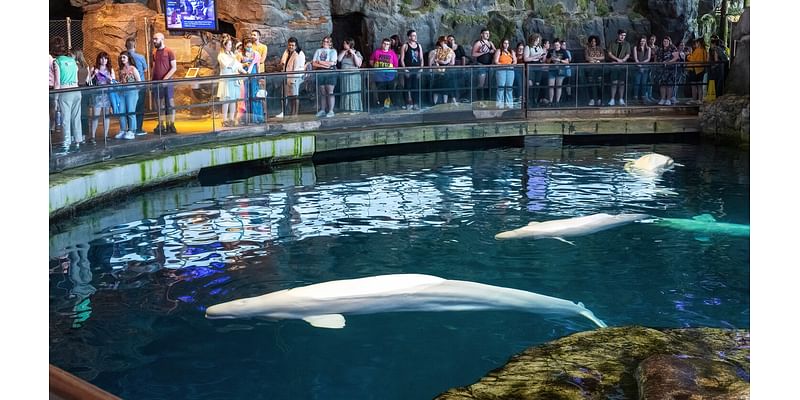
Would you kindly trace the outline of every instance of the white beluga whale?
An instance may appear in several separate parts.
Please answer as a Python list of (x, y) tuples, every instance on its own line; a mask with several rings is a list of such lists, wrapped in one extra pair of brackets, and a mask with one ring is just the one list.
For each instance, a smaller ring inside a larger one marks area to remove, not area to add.
[(669, 169), (675, 164), (673, 159), (670, 157), (656, 153), (650, 153), (628, 162), (624, 166), (624, 170), (630, 173), (648, 176), (657, 176)]
[(555, 316), (583, 316), (601, 328), (608, 326), (581, 304), (558, 298), (521, 290), (459, 280), (447, 280), (436, 276), (417, 274), (390, 274), (354, 279), (332, 281), (278, 291), (255, 297), (245, 298), (211, 306), (206, 309), (206, 318), (213, 319), (248, 318), (289, 319), (301, 319), (316, 327), (327, 328), (343, 328), (345, 324), (344, 314), (369, 314), (387, 312), (498, 310), (516, 310)]
[(652, 217), (646, 214), (622, 214), (612, 215), (604, 213), (599, 213), (586, 216), (540, 222), (534, 221), (523, 227), (516, 229), (499, 233), (495, 235), (495, 239), (499, 240), (510, 239), (543, 239), (547, 238), (560, 240), (570, 244), (575, 244), (564, 238), (582, 236), (628, 224), (637, 221), (644, 220)]

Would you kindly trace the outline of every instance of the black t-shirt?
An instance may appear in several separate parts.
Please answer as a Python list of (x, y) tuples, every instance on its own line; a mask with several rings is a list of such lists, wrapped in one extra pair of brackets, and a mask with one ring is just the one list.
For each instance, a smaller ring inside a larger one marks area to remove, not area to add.
[(566, 50), (562, 49), (558, 50), (554, 49), (550, 49), (548, 52), (548, 56), (546, 57), (553, 59), (560, 59), (558, 60), (570, 59), (569, 54)]
[(461, 65), (462, 57), (466, 57), (466, 63), (469, 64), (470, 62), (470, 58), (466, 54), (463, 46), (458, 46), (458, 47), (455, 51), (455, 65)]

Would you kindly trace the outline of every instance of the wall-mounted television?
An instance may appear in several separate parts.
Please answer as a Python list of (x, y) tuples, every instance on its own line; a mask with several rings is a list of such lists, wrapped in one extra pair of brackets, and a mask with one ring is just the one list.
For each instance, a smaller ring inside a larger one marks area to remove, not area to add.
[(168, 30), (207, 30), (214, 31), (218, 30), (216, 0), (165, 0), (165, 10), (166, 26)]

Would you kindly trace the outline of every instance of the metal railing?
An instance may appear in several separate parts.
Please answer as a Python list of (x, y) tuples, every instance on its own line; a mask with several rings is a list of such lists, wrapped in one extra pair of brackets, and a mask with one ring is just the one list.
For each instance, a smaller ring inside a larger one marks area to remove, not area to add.
[[(611, 86), (618, 82), (624, 104), (615, 99), (614, 106), (637, 107), (661, 107), (657, 100), (665, 98), (686, 106), (693, 85), (703, 99), (711, 90), (721, 92), (724, 79), (723, 65), (710, 63), (588, 64), (557, 65), (550, 64), (484, 65), (382, 69), (348, 69), (317, 71), (304, 71), (152, 81), (56, 90), (50, 92), (51, 100), (58, 108), (55, 127), (50, 133), (50, 158), (91, 148), (113, 146), (174, 134), (215, 134), (243, 128), (264, 133), (285, 132), (288, 123), (322, 120), (319, 130), (371, 126), (540, 118), (542, 110), (592, 108), (609, 106)], [(333, 87), (333, 96), (321, 96), (321, 86)], [(702, 71), (706, 74), (699, 81), (692, 82), (693, 73)], [(334, 108), (325, 107), (332, 97)], [(166, 106), (167, 99), (172, 99), (172, 106)], [(134, 135), (123, 135), (132, 130)]]

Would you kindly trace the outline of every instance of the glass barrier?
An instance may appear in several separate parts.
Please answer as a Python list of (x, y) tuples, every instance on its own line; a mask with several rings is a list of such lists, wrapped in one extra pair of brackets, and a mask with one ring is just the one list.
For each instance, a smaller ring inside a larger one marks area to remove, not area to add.
[(74, 152), (108, 147), (178, 135), (213, 134), (248, 128), (248, 132), (285, 132), (287, 123), (318, 120), (322, 123), (318, 129), (340, 129), (347, 126), (371, 126), (536, 117), (526, 111), (551, 108), (585, 108), (614, 106), (655, 107), (670, 105), (697, 105), (717, 93), (722, 93), (727, 67), (724, 63), (648, 63), (642, 64), (577, 63), (568, 65), (538, 64), (486, 65), (379, 69), (308, 70), (292, 72), (208, 77), (50, 90), (50, 155), (55, 157)]

